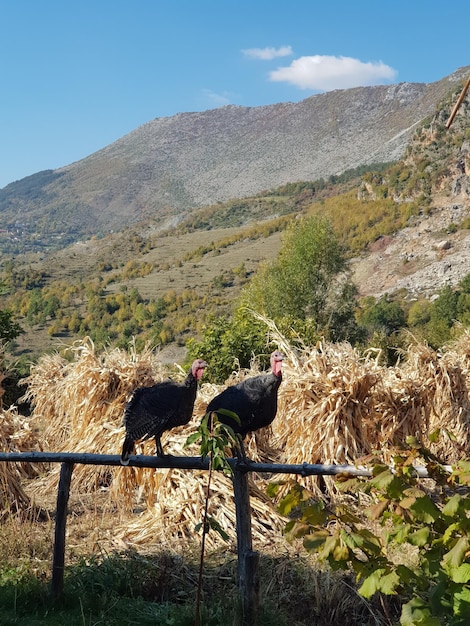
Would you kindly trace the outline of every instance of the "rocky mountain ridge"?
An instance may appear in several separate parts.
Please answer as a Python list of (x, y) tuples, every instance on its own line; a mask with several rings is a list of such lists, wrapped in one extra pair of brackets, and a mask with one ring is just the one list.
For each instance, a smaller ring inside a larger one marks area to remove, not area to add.
[(405, 228), (390, 236), (381, 237), (366, 255), (352, 260), (351, 265), (355, 282), (361, 296), (371, 295), (376, 297), (402, 290), (406, 290), (408, 298), (414, 299), (420, 297), (432, 298), (437, 290), (447, 285), (454, 288), (470, 271), (470, 231), (466, 229), (453, 232), (453, 226), (470, 215), (470, 202), (458, 204), (444, 204), (435, 209), (432, 214), (421, 217)]
[[(455, 287), (470, 271), (470, 102), (467, 97), (462, 103), (452, 130), (445, 128), (446, 119), (442, 110), (437, 111), (427, 127), (422, 127), (410, 143), (404, 156), (401, 177), (405, 178), (409, 172), (414, 172), (414, 183), (408, 186), (408, 192), (395, 190), (394, 199), (399, 202), (410, 202), (417, 197), (422, 198), (422, 207), (419, 213), (408, 220), (406, 227), (389, 236), (380, 237), (362, 257), (353, 260), (352, 267), (361, 295), (372, 295), (376, 297), (392, 292), (401, 290), (409, 300), (420, 297), (433, 298), (439, 289), (445, 286)], [(363, 185), (360, 193), (374, 196), (373, 185)]]
[(101, 235), (144, 220), (153, 220), (159, 229), (173, 223), (198, 207), (210, 205), (232, 198), (241, 198), (291, 182), (327, 177), (367, 163), (393, 161), (401, 158), (414, 130), (459, 83), (468, 72), (468, 68), (461, 68), (451, 75), (431, 84), (415, 83), (339, 90), (309, 97), (297, 103), (286, 103), (257, 107), (228, 106), (199, 113), (183, 113), (167, 118), (158, 118), (136, 129), (112, 144), (80, 161), (56, 170), (42, 172), (11, 184), (0, 191), (0, 213), (3, 224), (34, 225), (38, 232), (63, 234), (65, 243), (95, 234)]

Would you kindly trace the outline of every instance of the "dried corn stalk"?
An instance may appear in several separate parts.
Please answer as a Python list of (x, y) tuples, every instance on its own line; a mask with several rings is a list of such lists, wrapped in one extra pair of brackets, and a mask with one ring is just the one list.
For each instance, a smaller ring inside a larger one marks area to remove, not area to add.
[[(98, 355), (91, 340), (87, 338), (81, 342), (76, 342), (71, 349), (71, 362), (58, 354), (42, 357), (24, 382), (29, 386), (24, 398), (30, 401), (34, 409), (34, 414), (44, 427), (44, 448), (51, 451), (84, 452), (103, 454), (116, 454), (120, 452), (123, 437), (122, 418), (125, 404), (134, 389), (139, 386), (151, 385), (163, 377), (161, 365), (156, 361), (154, 353), (148, 349), (139, 354), (133, 349), (130, 353), (116, 349)], [(74, 470), (74, 484), (84, 490), (91, 490), (110, 483), (111, 477), (110, 469), (104, 466), (95, 467), (81, 465)], [(55, 489), (60, 468), (56, 466), (51, 472), (49, 487)]]
[[(290, 463), (358, 463), (362, 456), (379, 452), (386, 462), (389, 448), (402, 445), (408, 435), (415, 435), (426, 445), (430, 445), (428, 435), (436, 428), (453, 432), (455, 442), (448, 438), (432, 446), (445, 462), (469, 451), (470, 337), (464, 334), (447, 352), (437, 353), (425, 345), (414, 343), (409, 347), (402, 364), (389, 368), (380, 365), (371, 353), (362, 355), (348, 344), (321, 343), (313, 347), (292, 347), (271, 321), (265, 319), (273, 341), (286, 355), (277, 416), (271, 427), (258, 432), (245, 442), (249, 458)], [(34, 416), (44, 424), (43, 449), (119, 454), (123, 437), (122, 418), (125, 402), (135, 387), (152, 384), (168, 376), (169, 372), (158, 361), (158, 356), (148, 350), (141, 353), (112, 350), (97, 356), (92, 342), (85, 340), (72, 347), (70, 361), (59, 355), (45, 356), (31, 371), (26, 395), (34, 407)], [(103, 485), (109, 486), (110, 503), (118, 503), (123, 511), (132, 511), (139, 507), (144, 511), (116, 528), (116, 539), (127, 544), (193, 536), (195, 524), (201, 522), (207, 477), (205, 472), (76, 466), (72, 483), (72, 490), (91, 491)], [(170, 454), (196, 456), (198, 447), (184, 448), (185, 439), (197, 426), (209, 401), (223, 386), (203, 383), (199, 390), (192, 423), (164, 435), (164, 445)], [(251, 502), (254, 512), (254, 535), (259, 539), (282, 526), (282, 521), (264, 495), (267, 484), (278, 477), (253, 476)], [(211, 490), (211, 513), (228, 533), (234, 536), (233, 490), (227, 478), (216, 473)], [(335, 495), (334, 480), (312, 477), (298, 479), (319, 495)], [(259, 374), (257, 364), (248, 369), (235, 372), (225, 385)], [(46, 490), (56, 489), (58, 468), (53, 468), (46, 482)], [(138, 453), (153, 454), (155, 443), (148, 440), (137, 449)]]
[[(8, 510), (13, 512), (24, 511), (30, 508), (30, 501), (22, 486), (22, 479), (36, 477), (44, 468), (43, 464), (0, 462), (0, 496), (5, 504), (3, 513), (5, 514)], [(4, 452), (22, 452), (40, 449), (40, 444), (37, 439), (35, 431), (31, 426), (32, 420), (18, 415), (16, 407), (11, 407), (7, 410), (0, 409), (0, 450)]]

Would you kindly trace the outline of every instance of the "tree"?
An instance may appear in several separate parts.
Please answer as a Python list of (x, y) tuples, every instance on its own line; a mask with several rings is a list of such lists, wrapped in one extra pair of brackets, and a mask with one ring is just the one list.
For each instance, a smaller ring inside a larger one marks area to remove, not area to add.
[(398, 301), (389, 300), (387, 296), (383, 296), (376, 301), (373, 299), (365, 299), (365, 305), (362, 311), (358, 315), (360, 324), (366, 328), (370, 334), (376, 331), (380, 331), (389, 336), (406, 326), (406, 318), (405, 313)]
[(253, 358), (265, 355), (265, 361), (262, 366), (269, 364), (269, 356), (271, 349), (267, 347), (267, 329), (263, 323), (254, 318), (252, 314), (243, 307), (239, 307), (231, 317), (221, 316), (210, 319), (202, 331), (202, 339), (198, 341), (192, 338), (187, 343), (188, 353), (186, 361), (189, 363), (196, 358), (204, 358), (209, 364), (206, 375), (209, 382), (223, 383), (237, 367), (248, 368)]
[(430, 319), (430, 312), (432, 307), (431, 303), (427, 300), (422, 299), (415, 302), (410, 306), (408, 313), (407, 319), (407, 323), (409, 327), (421, 327), (428, 323)]
[(438, 298), (433, 303), (431, 314), (431, 321), (441, 321), (445, 323), (449, 329), (451, 328), (457, 317), (457, 311), (458, 293), (449, 286), (446, 286), (440, 290)]
[(299, 320), (311, 320), (315, 323), (318, 333), (334, 341), (338, 341), (355, 338), (357, 327), (354, 316), (355, 298), (357, 291), (351, 280), (344, 250), (327, 217), (312, 216), (294, 221), (286, 231), (278, 257), (275, 261), (262, 267), (242, 293), (241, 300), (245, 304), (276, 321), (286, 317)]
[(22, 328), (18, 323), (13, 320), (13, 313), (8, 310), (0, 310), (0, 343), (12, 341), (24, 332)]

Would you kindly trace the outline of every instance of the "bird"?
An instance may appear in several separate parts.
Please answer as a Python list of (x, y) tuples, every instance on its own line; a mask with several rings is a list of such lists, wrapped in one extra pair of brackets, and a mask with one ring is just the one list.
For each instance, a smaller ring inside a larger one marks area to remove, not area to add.
[[(278, 391), (282, 378), (282, 362), (286, 356), (276, 349), (270, 356), (271, 372), (246, 379), (225, 389), (211, 400), (207, 406), (206, 415), (215, 413), (221, 423), (231, 427), (239, 439), (241, 456), (246, 460), (246, 456), (243, 445), (243, 440), (248, 433), (258, 430), (271, 424), (275, 418), (277, 411)], [(230, 411), (238, 416), (240, 422), (221, 411), (222, 410)]]
[(136, 389), (126, 405), (123, 422), (126, 430), (120, 461), (122, 465), (129, 465), (129, 455), (133, 453), (135, 441), (140, 440), (145, 440), (155, 437), (156, 447), (156, 454), (160, 457), (164, 456), (161, 441), (161, 435), (166, 431), (179, 426), (187, 424), (191, 419), (197, 392), (197, 386), (208, 364), (204, 360), (199, 358), (194, 361), (184, 381), (180, 383), (172, 380), (166, 380), (149, 387), (141, 387)]

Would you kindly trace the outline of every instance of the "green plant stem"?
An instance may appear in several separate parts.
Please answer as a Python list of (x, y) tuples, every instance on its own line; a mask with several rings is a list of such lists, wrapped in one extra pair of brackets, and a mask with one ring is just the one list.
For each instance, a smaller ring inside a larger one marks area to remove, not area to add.
[[(207, 487), (207, 491), (205, 501), (203, 520), (202, 533), (201, 549), (199, 569), (198, 582), (196, 601), (196, 605), (195, 626), (200, 626), (200, 610), (202, 590), (202, 579), (204, 562), (205, 540), (207, 532), (208, 516), (208, 510), (210, 487), (212, 475), (212, 453), (209, 457), (209, 465)], [(213, 426), (211, 423), (211, 436), (213, 433)]]

